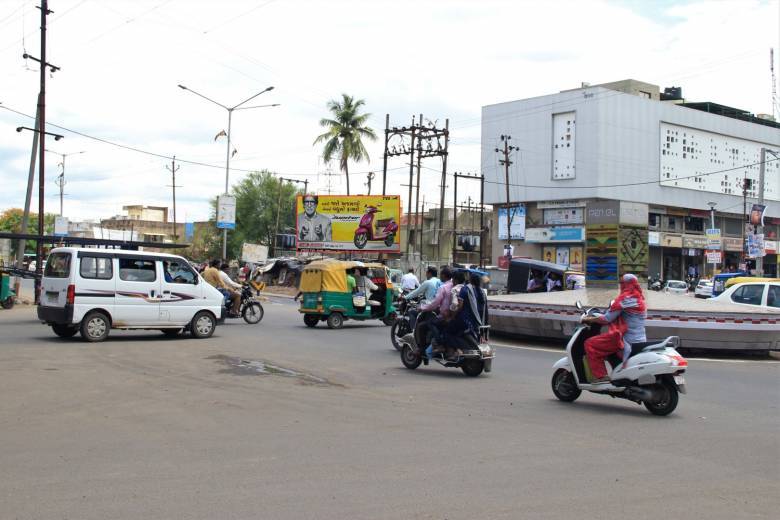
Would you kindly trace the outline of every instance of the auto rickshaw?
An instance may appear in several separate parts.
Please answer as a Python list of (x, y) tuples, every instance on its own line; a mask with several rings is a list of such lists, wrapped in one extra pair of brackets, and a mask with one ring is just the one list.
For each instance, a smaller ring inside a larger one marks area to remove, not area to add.
[(507, 286), (508, 292), (513, 293), (547, 292), (547, 280), (561, 282), (553, 286), (553, 290), (565, 290), (580, 289), (585, 287), (585, 274), (580, 271), (570, 270), (567, 266), (553, 263), (530, 259), (512, 259), (509, 268)]
[[(303, 314), (304, 323), (309, 327), (314, 327), (321, 321), (325, 321), (330, 329), (340, 329), (346, 319), (362, 320), (378, 319), (388, 326), (395, 322), (396, 310), (393, 304), (393, 285), (387, 269), (383, 264), (328, 259), (309, 263), (301, 273), (299, 290), (301, 294), (299, 313)], [(374, 291), (363, 291), (359, 280), (355, 291), (348, 290), (347, 273), (359, 269), (361, 276), (369, 278), (379, 288)]]
[(5, 309), (10, 309), (13, 307), (15, 298), (16, 295), (10, 286), (10, 276), (4, 272), (0, 272), (0, 306)]

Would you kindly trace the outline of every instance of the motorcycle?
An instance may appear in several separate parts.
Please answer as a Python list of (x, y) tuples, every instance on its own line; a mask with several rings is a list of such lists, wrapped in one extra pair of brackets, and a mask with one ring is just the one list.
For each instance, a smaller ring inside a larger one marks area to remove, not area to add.
[(648, 277), (648, 290), (661, 291), (663, 287), (663, 284), (660, 278), (660, 273), (655, 277)]
[(390, 329), (391, 342), (396, 350), (401, 351), (403, 347), (401, 340), (402, 337), (412, 332), (411, 321), (411, 311), (417, 311), (419, 302), (414, 300), (409, 301), (402, 296), (396, 300), (395, 306), (398, 310), (397, 316)]
[(426, 353), (426, 348), (431, 342), (432, 332), (427, 324), (435, 315), (431, 312), (423, 312), (418, 316), (414, 332), (408, 333), (399, 339), (402, 346), (401, 353), (401, 361), (406, 368), (413, 370), (423, 364), (427, 366), (432, 359), (444, 367), (460, 368), (466, 376), (474, 377), (479, 376), (483, 371), (487, 373), (492, 370), (492, 362), (495, 356), (495, 351), (488, 343), (489, 325), (481, 326), (479, 333), (480, 338), (479, 342), (470, 334), (464, 334), (458, 338), (448, 337), (447, 348), (460, 349), (462, 353), (454, 358), (447, 357), (445, 352), (435, 352), (429, 357)]
[(224, 301), (224, 305), (225, 309), (224, 316), (229, 319), (243, 318), (246, 323), (251, 324), (256, 324), (260, 322), (264, 316), (264, 310), (262, 304), (253, 296), (251, 287), (247, 284), (242, 284), (240, 305), (238, 315), (234, 316), (230, 315), (232, 304), (230, 298), (226, 297)]
[[(580, 324), (575, 330), (568, 343), (566, 351), (567, 355), (553, 365), (554, 372), (551, 380), (553, 394), (561, 401), (574, 402), (584, 390), (617, 398), (627, 399), (643, 405), (654, 415), (664, 416), (673, 412), (677, 406), (680, 393), (686, 394), (686, 387), (684, 375), (688, 366), (688, 361), (677, 352), (680, 342), (679, 337), (671, 336), (662, 341), (652, 341), (633, 344), (627, 364), (614, 354), (607, 359), (610, 382), (606, 384), (591, 384), (592, 377), (587, 362), (584, 345), (586, 339), (598, 335), (601, 331), (601, 324)], [(597, 316), (603, 314), (594, 308), (584, 310), (579, 300), (576, 308), (583, 312), (582, 317)]]
[(363, 249), (369, 241), (383, 241), (387, 247), (391, 247), (394, 242), (399, 226), (392, 217), (385, 220), (377, 222), (377, 228), (374, 227), (374, 221), (376, 214), (379, 210), (379, 206), (367, 205), (365, 213), (361, 218), (359, 224), (354, 233), (354, 244), (359, 249)]

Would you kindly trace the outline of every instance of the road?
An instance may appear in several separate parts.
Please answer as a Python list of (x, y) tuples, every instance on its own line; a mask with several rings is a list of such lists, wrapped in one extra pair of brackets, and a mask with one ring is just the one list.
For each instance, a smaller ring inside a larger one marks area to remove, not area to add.
[(690, 359), (687, 394), (674, 414), (661, 419), (630, 402), (586, 394), (573, 404), (558, 403), (550, 391), (551, 364), (562, 355), (557, 346), (518, 344), (499, 348), (493, 372), (474, 379), (441, 367), (405, 369), (389, 343), (386, 326), (348, 322), (342, 331), (306, 328), (290, 301), (279, 298), (267, 303), (265, 320), (254, 327), (232, 320), (207, 340), (165, 339), (157, 332), (116, 332), (102, 345), (59, 339), (36, 321), (30, 306), (0, 312), (0, 468), (1, 518), (36, 519), (346, 519), (564, 518), (573, 515), (628, 517), (775, 518), (780, 502), (777, 485), (780, 480), (780, 363), (763, 360)]

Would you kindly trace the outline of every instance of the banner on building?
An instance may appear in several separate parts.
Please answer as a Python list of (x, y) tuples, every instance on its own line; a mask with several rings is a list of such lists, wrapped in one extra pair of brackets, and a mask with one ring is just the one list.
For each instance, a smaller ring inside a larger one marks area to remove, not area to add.
[(580, 224), (584, 224), (584, 208), (557, 208), (555, 209), (545, 209), (543, 212), (543, 220), (545, 225), (559, 225)]
[(337, 195), (308, 195), (298, 195), (296, 203), (296, 250), (370, 251), (375, 252), (400, 253), (400, 196), (396, 195), (357, 196)]
[(217, 201), (217, 228), (224, 229), (235, 229), (236, 202), (235, 197), (227, 195), (219, 195)]
[(709, 250), (721, 250), (721, 230), (717, 228), (711, 229), (706, 229), (706, 236), (707, 244), (706, 248)]
[(570, 267), (572, 270), (583, 271), (584, 264), (583, 261), (583, 247), (570, 247)]
[(264, 263), (268, 257), (268, 247), (264, 245), (249, 243), (242, 244), (241, 259), (243, 262), (260, 263)]
[(570, 247), (557, 247), (556, 250), (556, 263), (560, 265), (569, 266), (570, 264)]
[(543, 247), (543, 253), (542, 260), (546, 262), (552, 263), (556, 263), (556, 257), (557, 247)]
[[(511, 240), (520, 240), (525, 239), (526, 209), (524, 204), (510, 207), (509, 218), (511, 229)], [(498, 240), (509, 240), (507, 228), (507, 207), (500, 207), (497, 212), (498, 220)]]

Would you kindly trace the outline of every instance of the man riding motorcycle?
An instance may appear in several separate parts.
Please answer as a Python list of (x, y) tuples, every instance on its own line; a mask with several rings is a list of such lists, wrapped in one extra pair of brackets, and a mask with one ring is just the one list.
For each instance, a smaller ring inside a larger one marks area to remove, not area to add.
[(433, 334), (433, 341), (426, 351), (429, 358), (434, 352), (435, 348), (443, 343), (442, 333), (447, 321), (450, 317), (451, 294), (452, 286), (452, 274), (450, 268), (446, 266), (440, 270), (440, 278), (443, 283), (439, 287), (433, 300), (420, 306), (420, 310), (424, 312), (433, 311), (437, 311), (437, 316), (428, 322), (428, 326), (430, 327)]
[(611, 354), (622, 352), (622, 359), (624, 363), (628, 360), (631, 350), (631, 344), (646, 341), (645, 322), (647, 314), (645, 301), (637, 277), (632, 274), (625, 274), (620, 283), (620, 293), (603, 316), (595, 316), (583, 318), (582, 322), (588, 324), (610, 325), (607, 332), (587, 339), (584, 345), (590, 368), (594, 377), (593, 384), (603, 384), (610, 382), (604, 362)]

